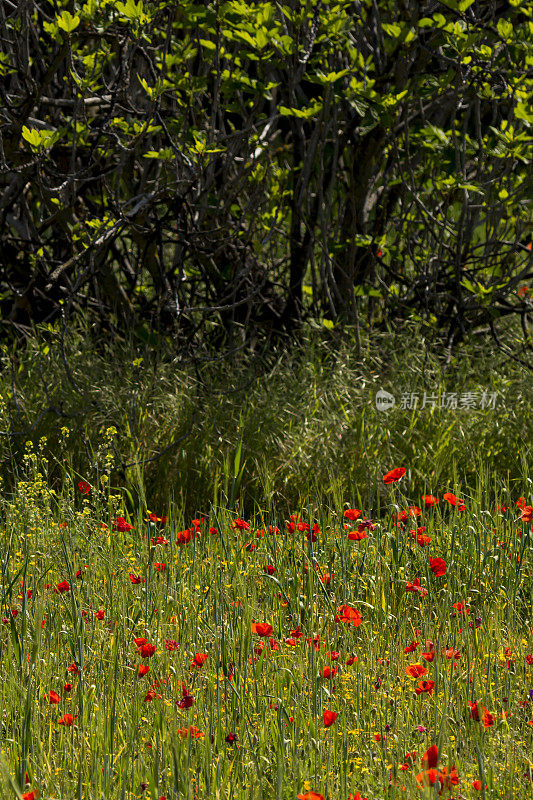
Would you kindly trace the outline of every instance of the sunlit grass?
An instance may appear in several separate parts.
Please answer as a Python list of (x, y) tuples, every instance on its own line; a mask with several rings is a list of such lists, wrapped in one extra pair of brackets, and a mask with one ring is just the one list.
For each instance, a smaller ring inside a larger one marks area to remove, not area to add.
[[(121, 488), (111, 489), (106, 475), (84, 474), (90, 490), (66, 471), (61, 485), (51, 490), (41, 456), (28, 446), (18, 485), (1, 502), (2, 604), (0, 624), (3, 796), (35, 792), (42, 798), (291, 798), (314, 791), (331, 800), (357, 794), (370, 799), (432, 797), (443, 787), (442, 797), (528, 797), (532, 795), (533, 676), (531, 524), (526, 507), (532, 500), (531, 480), (525, 472), (515, 477), (526, 493), (522, 502), (512, 487), (492, 485), (489, 474), (481, 474), (475, 485), (427, 487), (441, 502), (428, 508), (414, 488), (412, 464), (389, 460), (385, 470), (404, 465), (408, 472), (397, 482), (385, 485), (379, 475), (362, 508), (354, 492), (335, 503), (310, 491), (293, 510), (294, 520), (267, 505), (246, 516), (224, 505), (203, 505), (192, 520), (173, 502), (147, 509), (139, 500), (130, 518), (131, 500)], [(435, 786), (425, 786), (423, 755), (432, 744), (438, 746), (439, 760)], [(461, 512), (442, 497), (446, 488), (465, 502)], [(352, 521), (343, 512), (356, 506), (363, 514)], [(323, 712), (339, 715), (326, 727)]]

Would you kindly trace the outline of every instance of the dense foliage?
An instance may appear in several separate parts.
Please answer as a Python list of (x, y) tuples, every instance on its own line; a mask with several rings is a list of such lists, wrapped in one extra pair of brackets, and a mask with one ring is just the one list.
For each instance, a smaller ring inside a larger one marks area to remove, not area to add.
[(103, 0), (13, 3), (1, 1), (0, 234), (2, 242), (1, 303), (4, 330), (26, 331), (35, 323), (82, 314), (117, 332), (131, 326), (146, 339), (150, 326), (176, 335), (182, 347), (207, 340), (233, 345), (243, 336), (252, 342), (271, 330), (295, 330), (304, 319), (319, 325), (374, 325), (421, 316), (452, 346), (473, 330), (490, 330), (497, 339), (508, 318), (518, 321), (513, 352), (531, 349), (531, 154), (533, 33), (531, 4), (523, 0), (328, 1), (226, 2)]

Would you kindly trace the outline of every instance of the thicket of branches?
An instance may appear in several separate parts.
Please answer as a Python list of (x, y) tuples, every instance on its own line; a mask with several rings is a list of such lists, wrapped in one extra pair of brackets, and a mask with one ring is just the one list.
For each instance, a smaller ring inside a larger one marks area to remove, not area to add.
[(516, 321), (516, 355), (530, 357), (533, 260), (531, 251), (533, 10), (530, 2), (490, 0), (365, 0), (250, 2), (70, 0), (0, 0), (0, 227), (1, 247), (0, 298), (3, 335), (31, 331), (34, 325), (81, 315), (112, 331), (134, 328), (143, 337), (152, 329), (173, 334), (183, 344), (249, 342), (275, 331), (297, 332), (301, 324), (369, 326), (422, 317), (453, 347), (472, 331), (490, 331), (497, 339), (509, 320)]

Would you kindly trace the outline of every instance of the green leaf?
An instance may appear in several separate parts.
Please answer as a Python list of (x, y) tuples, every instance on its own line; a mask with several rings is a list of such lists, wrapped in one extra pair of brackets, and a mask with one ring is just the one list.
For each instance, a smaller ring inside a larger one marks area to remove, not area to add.
[(383, 30), (390, 36), (394, 38), (398, 38), (400, 36), (402, 29), (400, 25), (396, 23), (383, 23), (382, 26)]
[(261, 50), (268, 44), (269, 40), (266, 30), (262, 28), (257, 31), (256, 36), (257, 47)]
[(507, 40), (512, 36), (513, 32), (513, 25), (509, 20), (499, 19), (497, 25), (498, 32), (502, 38), (502, 39)]
[(133, 21), (137, 21), (143, 24), (150, 21), (150, 17), (144, 11), (143, 0), (139, 0), (139, 2), (135, 4), (134, 0), (126, 0), (126, 3), (120, 2), (115, 2), (116, 9), (124, 16)]
[(22, 132), (22, 137), (33, 147), (39, 147), (42, 143), (42, 139), (39, 131), (33, 128), (29, 129), (29, 128), (23, 125)]
[(515, 107), (514, 111), (514, 115), (516, 119), (521, 119), (528, 122), (533, 122), (533, 110), (528, 109), (525, 103), (518, 103)]
[(70, 33), (77, 28), (80, 22), (80, 18), (78, 15), (74, 16), (68, 11), (64, 11), (56, 17), (56, 22), (59, 28), (63, 30), (67, 33)]
[(279, 111), (282, 116), (294, 116), (300, 118), (309, 118), (316, 115), (320, 111), (322, 107), (322, 103), (320, 101), (316, 101), (306, 109), (289, 108), (284, 106), (279, 106)]
[(353, 291), (355, 296), (368, 297), (382, 297), (382, 292), (378, 289), (362, 285), (354, 285)]

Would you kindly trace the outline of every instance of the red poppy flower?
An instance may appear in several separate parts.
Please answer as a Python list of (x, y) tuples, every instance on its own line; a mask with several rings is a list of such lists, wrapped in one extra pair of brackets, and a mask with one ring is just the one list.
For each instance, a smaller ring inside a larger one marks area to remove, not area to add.
[(335, 667), (333, 667), (327, 666), (323, 668), (323, 677), (326, 679), (330, 679), (335, 676), (337, 671)]
[(337, 613), (334, 618), (335, 622), (340, 622), (352, 624), (354, 627), (358, 627), (361, 623), (362, 619), (359, 611), (347, 604), (343, 604), (337, 609)]
[(150, 688), (147, 692), (144, 698), (144, 702), (150, 702), (154, 700), (155, 699), (161, 699), (161, 695), (157, 695), (157, 693), (155, 689), (154, 688)]
[(439, 772), (439, 780), (442, 786), (442, 788), (451, 789), (451, 787), (459, 784), (459, 778), (455, 767), (454, 765), (450, 771), (447, 767), (443, 767)]
[(273, 575), (275, 572), (275, 568), (274, 566), (269, 564), (270, 565), (264, 565), (263, 568), (262, 568), (265, 573), (269, 575)]
[(355, 521), (356, 520), (360, 517), (362, 512), (358, 509), (346, 509), (343, 514), (343, 516), (347, 519), (351, 521)]
[(177, 533), (177, 537), (176, 544), (180, 546), (190, 543), (191, 538), (196, 538), (197, 529), (193, 528), (188, 528)]
[(414, 581), (406, 583), (406, 591), (418, 592), (423, 596), (428, 595), (428, 590), (422, 587), (418, 578), (415, 578)]
[(253, 622), (251, 628), (252, 626), (252, 632), (262, 637), (266, 637), (271, 635), (273, 631), (272, 625), (265, 623), (257, 623)]
[(197, 739), (203, 737), (204, 733), (199, 730), (196, 726), (191, 726), (190, 729), (184, 728), (178, 729), (178, 733), (182, 738), (186, 738)]
[(138, 676), (141, 677), (145, 676), (150, 670), (149, 666), (144, 664), (140, 664), (138, 668)]
[(154, 565), (157, 571), (160, 572), (165, 572), (167, 568), (167, 564), (165, 563), (163, 563), (155, 562)]
[(62, 594), (67, 592), (69, 591), (71, 587), (68, 581), (64, 580), (57, 584), (57, 586), (54, 590), (54, 592), (58, 594)]
[(68, 683), (66, 683), (63, 688), (66, 693), (68, 693), (72, 691), (72, 684)]
[(91, 488), (90, 484), (84, 481), (80, 481), (79, 483), (78, 481), (78, 488), (81, 493), (86, 495), (90, 492)]
[(187, 709), (192, 707), (194, 703), (194, 696), (185, 693), (180, 700), (176, 701), (177, 708), (183, 709)]
[(523, 508), (520, 519), (523, 521), (527, 523), (531, 522), (533, 517), (533, 506), (528, 505)]
[(415, 664), (411, 665), (408, 665), (406, 669), (406, 674), (412, 677), (417, 678), (427, 674), (427, 669), (423, 665), (419, 664)]
[(49, 703), (52, 704), (57, 704), (59, 703), (61, 698), (60, 697), (58, 693), (53, 690), (52, 689), (49, 693)]
[(461, 658), (461, 652), (458, 650), (454, 650), (453, 648), (449, 648), (442, 652), (445, 653), (448, 659), (455, 659), (457, 660)]
[(441, 558), (430, 558), (430, 568), (436, 577), (442, 576), (446, 574), (447, 569), (447, 565), (445, 560)]
[(73, 662), (67, 667), (67, 671), (78, 676), (80, 673), (78, 666), (75, 662)]
[(443, 498), (451, 505), (458, 508), (458, 510), (465, 510), (464, 501), (459, 499), (451, 492), (446, 492), (448, 493), (444, 493)]
[(383, 476), (383, 482), (386, 484), (390, 484), (396, 482), (402, 478), (406, 473), (406, 469), (402, 467), (398, 467), (400, 468), (395, 468), (390, 471)]
[(416, 775), (416, 780), (420, 786), (433, 786), (439, 778), (439, 773), (437, 769), (431, 768), (420, 773)]
[(466, 616), (470, 614), (470, 610), (467, 606), (465, 601), (460, 601), (453, 603), (453, 607), (457, 613), (454, 613), (453, 616), (458, 616), (462, 617)]
[(325, 710), (323, 713), (323, 719), (324, 727), (328, 728), (333, 725), (339, 713), (329, 710)]
[(170, 651), (176, 651), (180, 649), (180, 646), (178, 642), (174, 640), (166, 639), (165, 642), (165, 648)]
[(426, 651), (421, 654), (423, 659), (429, 662), (433, 661), (435, 657), (435, 653), (432, 651)]
[(151, 537), (150, 540), (153, 545), (164, 545), (169, 544), (169, 540), (164, 536), (160, 535), (162, 536)]
[(61, 719), (57, 721), (59, 725), (68, 726), (72, 726), (73, 724), (74, 719), (77, 718), (77, 715), (73, 717), (74, 716), (70, 713), (65, 713)]
[(435, 505), (439, 503), (439, 499), (431, 495), (423, 495), (422, 499), (427, 508)]
[(129, 575), (130, 581), (135, 585), (146, 582), (145, 581), (145, 579), (140, 576), (137, 576), (132, 573), (128, 573)]
[(417, 518), (421, 516), (421, 510), (418, 506), (414, 505), (413, 506), (409, 506), (408, 510), (409, 516)]
[(431, 543), (431, 537), (425, 534), (419, 534), (417, 537), (417, 542), (420, 547), (425, 547)]
[(418, 646), (419, 646), (419, 642), (414, 641), (404, 648), (404, 653), (407, 654), (413, 652), (415, 652)]
[(433, 695), (434, 693), (435, 682), (430, 680), (419, 681), (415, 689), (416, 695), (426, 694)]
[(99, 620), (103, 620), (105, 617), (105, 611), (101, 609), (99, 610), (97, 610), (94, 614), (95, 618)]
[(324, 796), (314, 791), (309, 791), (304, 794), (297, 795), (298, 800), (325, 800)]
[(191, 662), (191, 666), (197, 667), (199, 668), (203, 666), (208, 657), (208, 654), (204, 653), (195, 653), (192, 661)]
[(364, 529), (362, 531), (356, 530), (354, 530), (348, 533), (348, 539), (352, 541), (360, 541), (364, 539), (368, 538), (367, 534)]
[(232, 527), (239, 530), (243, 530), (247, 531), (250, 530), (250, 524), (243, 519), (239, 518), (237, 518), (232, 522)]
[(425, 753), (423, 754), (421, 762), (422, 768), (429, 769), (437, 767), (439, 755), (438, 751), (438, 747), (435, 745), (431, 745)]
[(117, 517), (113, 523), (112, 530), (120, 532), (128, 532), (134, 529), (134, 526), (126, 522), (125, 517)]
[(352, 665), (358, 660), (356, 655), (353, 655), (353, 654), (347, 658), (345, 663), (346, 663), (347, 666), (351, 666)]
[(156, 646), (151, 644), (146, 643), (140, 646), (137, 651), (143, 659), (152, 657), (156, 651)]
[(491, 713), (485, 708), (483, 706), (483, 724), (484, 728), (487, 728), (493, 725), (495, 721), (495, 715)]

